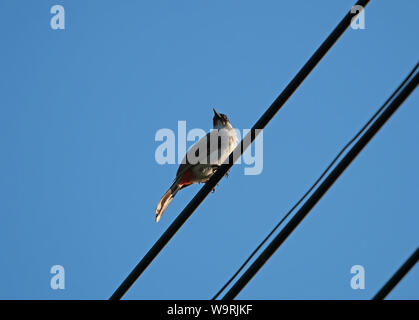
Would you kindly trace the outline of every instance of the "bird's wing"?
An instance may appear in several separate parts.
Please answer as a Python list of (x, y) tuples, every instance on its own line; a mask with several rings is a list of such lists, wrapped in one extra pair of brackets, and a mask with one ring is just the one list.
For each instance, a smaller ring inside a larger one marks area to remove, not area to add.
[[(222, 139), (220, 135), (217, 136), (217, 141), (211, 141), (211, 132), (209, 132), (197, 142), (188, 150), (179, 167), (177, 171), (176, 180), (186, 169), (199, 163), (209, 163), (213, 153), (217, 153), (216, 160), (219, 156), (219, 151), (221, 147), (222, 143)], [(215, 166), (218, 163), (214, 163)]]

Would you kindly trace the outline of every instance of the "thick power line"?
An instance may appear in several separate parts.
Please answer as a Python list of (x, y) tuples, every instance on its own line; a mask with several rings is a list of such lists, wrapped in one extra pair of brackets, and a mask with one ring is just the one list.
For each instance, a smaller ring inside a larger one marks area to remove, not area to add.
[[(120, 299), (129, 289), (138, 278), (146, 269), (158, 254), (203, 201), (247, 148), (256, 138), (260, 132), (259, 130), (264, 128), (301, 84), (310, 73), (349, 26), (353, 18), (359, 13), (353, 13), (349, 11), (337, 26), (300, 70), (278, 97), (254, 125), (249, 133), (250, 137), (245, 137), (229, 157), (228, 163), (221, 166), (199, 191), (143, 258), (113, 294), (110, 299), (115, 300)], [(354, 5), (365, 7), (369, 2), (369, 0), (360, 0)]]
[[(381, 114), (371, 125), (368, 129), (359, 139), (313, 193), (280, 232), (276, 236), (243, 274), (229, 290), (223, 298), (223, 300), (227, 300), (234, 299), (237, 295), (247, 284), (266, 262), (275, 252), (306, 216), (350, 164), (374, 136), (401, 105), (405, 100), (415, 89), (418, 84), (419, 78), (419, 72), (417, 72), (407, 83), (395, 97), (385, 110)], [(415, 70), (418, 68), (416, 64)]]
[(418, 261), (419, 259), (419, 249), (418, 247), (415, 251), (405, 262), (389, 280), (380, 290), (373, 298), (373, 300), (381, 300), (385, 298), (391, 291), (402, 279)]

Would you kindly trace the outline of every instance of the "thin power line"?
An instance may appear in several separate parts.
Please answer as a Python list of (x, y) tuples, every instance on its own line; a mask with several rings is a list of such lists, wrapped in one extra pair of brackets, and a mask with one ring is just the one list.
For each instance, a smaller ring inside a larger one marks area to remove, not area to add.
[(275, 252), (316, 204), (350, 164), (368, 143), (405, 100), (416, 87), (419, 80), (419, 73), (416, 74), (397, 95), (390, 104), (372, 124), (369, 128), (360, 138), (356, 143), (347, 153), (309, 198), (273, 240), (269, 244), (224, 296), (222, 300), (227, 300), (234, 299), (237, 295), (247, 284), (260, 269), (264, 264)]
[(244, 262), (233, 275), (216, 294), (212, 299), (215, 300), (230, 284), (238, 275), (254, 256), (266, 242), (275, 232), (288, 217), (302, 202), (312, 191), (319, 183), (336, 162), (347, 149), (351, 145), (355, 142), (358, 138), (376, 118), (406, 83), (408, 80), (414, 73), (418, 67), (418, 65), (417, 64), (413, 70), (410, 73), (394, 92), (364, 125), (356, 134), (341, 150), (322, 173), (319, 177), (314, 183), (305, 193), (284, 216), (276, 225), (272, 230), (258, 245)]
[(418, 247), (415, 251), (408, 259), (397, 271), (380, 290), (373, 298), (372, 300), (381, 300), (385, 298), (391, 291), (402, 279), (418, 261), (419, 259), (419, 249)]
[[(249, 133), (229, 156), (228, 163), (222, 165), (198, 192), (143, 258), (113, 294), (109, 299), (114, 300), (121, 299), (131, 286), (146, 269), (163, 248), (203, 201), (247, 148), (256, 138), (261, 131), (257, 129), (264, 129), (269, 122), (286, 102), (339, 38), (349, 26), (352, 20), (357, 14), (349, 11), (337, 26), (321, 45), (277, 98), (254, 125)], [(364, 7), (368, 4), (369, 0), (359, 0), (355, 5)]]

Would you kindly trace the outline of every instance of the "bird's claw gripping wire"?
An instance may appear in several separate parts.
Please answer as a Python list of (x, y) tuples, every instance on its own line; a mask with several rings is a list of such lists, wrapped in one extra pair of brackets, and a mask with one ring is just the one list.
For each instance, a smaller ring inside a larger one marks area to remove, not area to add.
[(215, 193), (215, 189), (218, 185), (218, 184), (213, 188), (212, 189), (212, 193)]
[[(225, 175), (228, 179), (229, 175), (229, 169), (225, 174)], [(212, 193), (215, 193), (215, 187), (219, 186), (218, 185), (218, 184), (212, 189)], [(215, 166), (216, 168), (216, 170), (215, 171), (219, 169), (219, 166)]]

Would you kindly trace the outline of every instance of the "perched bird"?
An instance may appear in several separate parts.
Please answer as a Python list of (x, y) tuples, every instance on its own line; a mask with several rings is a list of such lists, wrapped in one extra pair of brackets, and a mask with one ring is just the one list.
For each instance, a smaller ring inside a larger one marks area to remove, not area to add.
[(203, 137), (190, 148), (183, 159), (177, 171), (175, 181), (158, 203), (155, 213), (155, 219), (157, 223), (166, 209), (178, 191), (192, 184), (206, 182), (214, 173), (217, 169), (228, 157), (238, 144), (237, 135), (228, 118), (225, 114), (220, 114), (213, 108), (214, 113), (213, 122), (213, 130)]

